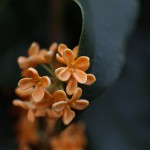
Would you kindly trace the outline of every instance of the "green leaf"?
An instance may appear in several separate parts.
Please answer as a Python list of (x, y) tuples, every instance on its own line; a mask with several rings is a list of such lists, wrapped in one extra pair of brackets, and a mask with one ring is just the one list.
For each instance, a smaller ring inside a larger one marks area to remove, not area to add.
[(79, 55), (86, 55), (90, 57), (91, 61), (91, 66), (88, 72), (92, 72), (95, 75), (97, 80), (94, 85), (85, 88), (84, 91), (86, 94), (84, 95), (88, 97), (90, 96), (94, 97), (102, 93), (114, 83), (118, 78), (123, 66), (125, 58), (125, 48), (127, 41), (127, 37), (131, 31), (133, 27), (135, 20), (137, 16), (138, 5), (136, 0), (80, 0), (74, 0), (79, 6), (81, 10), (83, 22), (82, 23), (82, 31), (79, 44), (80, 46), (79, 51)]

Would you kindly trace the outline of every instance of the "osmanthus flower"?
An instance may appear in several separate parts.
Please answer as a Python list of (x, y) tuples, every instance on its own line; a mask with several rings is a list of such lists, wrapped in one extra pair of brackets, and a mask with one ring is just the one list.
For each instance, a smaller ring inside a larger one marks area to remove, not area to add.
[(72, 121), (75, 116), (75, 112), (72, 109), (72, 108), (78, 110), (82, 110), (86, 108), (89, 104), (89, 102), (88, 101), (83, 99), (78, 99), (81, 97), (82, 93), (82, 89), (80, 88), (76, 88), (76, 89), (71, 99), (68, 99), (65, 93), (64, 94), (65, 99), (63, 101), (59, 101), (53, 104), (52, 107), (53, 111), (58, 112), (56, 113), (61, 112), (62, 114), (62, 119), (64, 124), (67, 125)]
[(22, 56), (18, 57), (18, 64), (21, 69), (28, 69), (30, 67), (35, 67), (36, 63), (35, 58), (34, 60), (31, 56), (37, 55), (39, 53), (40, 49), (40, 47), (38, 43), (34, 42), (33, 42), (29, 48), (28, 51), (28, 57)]
[(37, 66), (37, 65), (41, 65), (45, 63), (49, 63), (51, 61), (54, 54), (57, 48), (57, 43), (52, 43), (52, 45), (50, 45), (49, 50), (45, 49), (40, 49), (40, 47), (38, 43), (34, 42), (33, 42), (29, 48), (28, 51), (28, 57), (20, 56), (18, 59), (18, 63), (20, 68), (23, 69), (22, 74), (22, 76), (26, 76), (26, 71), (29, 67), (33, 67), (33, 68)]
[[(62, 63), (66, 64), (63, 58), (63, 54), (64, 50), (69, 49), (67, 46), (68, 45), (63, 44), (59, 44), (58, 49), (58, 53), (56, 55), (57, 60), (61, 63)], [(72, 51), (74, 55), (74, 59), (76, 59), (78, 55), (79, 46), (77, 46), (73, 48)]]
[(37, 64), (35, 65), (47, 63), (51, 62), (52, 59), (54, 54), (55, 54), (57, 47), (57, 43), (52, 43), (52, 45), (50, 45), (49, 50), (45, 49), (42, 49), (37, 52), (39, 53), (30, 53), (32, 54), (29, 58), (33, 60), (35, 60), (33, 61)]
[(46, 109), (46, 113), (48, 118), (51, 119), (58, 119), (60, 116), (61, 118), (62, 112), (54, 112), (51, 108), (52, 105), (57, 102), (60, 101), (64, 100), (66, 97), (65, 92), (62, 90), (58, 90), (52, 94), (51, 94), (48, 92), (46, 90), (43, 98), (40, 102), (34, 103), (34, 104), (36, 108), (40, 108), (41, 110), (41, 106), (45, 106), (43, 108), (49, 107), (49, 109)]
[(23, 90), (18, 87), (15, 89), (15, 93), (22, 99), (30, 99), (31, 95), (32, 95), (33, 91), (34, 88), (32, 87), (26, 90)]
[(34, 122), (35, 121), (35, 117), (42, 117), (46, 115), (46, 112), (44, 108), (42, 107), (44, 106), (40, 106), (44, 109), (37, 109), (34, 104), (34, 103), (30, 101), (28, 102), (29, 101), (24, 101), (17, 99), (15, 100), (13, 100), (13, 104), (14, 106), (18, 106), (26, 110), (27, 110), (27, 117), (29, 121)]
[(44, 54), (45, 62), (49, 63), (50, 62), (51, 62), (55, 53), (57, 49), (58, 44), (54, 42), (54, 43), (51, 44), (48, 51)]
[(40, 77), (36, 69), (32, 68), (30, 68), (26, 71), (28, 71), (28, 75), (29, 77), (21, 79), (18, 83), (18, 87), (22, 89), (22, 90), (26, 90), (32, 87), (34, 87), (33, 94), (32, 92), (32, 97), (35, 102), (39, 102), (44, 97), (45, 89), (49, 87), (51, 83), (51, 81), (49, 77), (48, 76), (44, 76)]
[(68, 82), (66, 87), (66, 91), (68, 95), (72, 95), (75, 90), (76, 89), (78, 85), (77, 85), (78, 83), (85, 84), (89, 85), (95, 82), (95, 76), (92, 74), (86, 74), (85, 71), (89, 68), (90, 62), (90, 61), (89, 57), (85, 56), (81, 56), (78, 58), (77, 59), (78, 47), (74, 48), (73, 51), (69, 49), (64, 45), (61, 44), (58, 48), (59, 55), (57, 52), (56, 56), (57, 60), (62, 63), (66, 64), (66, 67), (61, 67), (55, 70), (56, 76), (62, 81), (66, 81)]
[(50, 119), (55, 119), (55, 120), (59, 118), (62, 114), (62, 112), (54, 112), (51, 108), (52, 105), (57, 102), (60, 101), (64, 100), (66, 97), (65, 92), (62, 90), (58, 90), (52, 95), (46, 91), (45, 90), (44, 96), (42, 100), (38, 102), (33, 102), (32, 99), (31, 99), (24, 101), (18, 99), (14, 100), (13, 101), (13, 105), (18, 106), (26, 110), (27, 110), (27, 118), (32, 122), (34, 122), (36, 116), (37, 117), (42, 117), (48, 115), (46, 116)]

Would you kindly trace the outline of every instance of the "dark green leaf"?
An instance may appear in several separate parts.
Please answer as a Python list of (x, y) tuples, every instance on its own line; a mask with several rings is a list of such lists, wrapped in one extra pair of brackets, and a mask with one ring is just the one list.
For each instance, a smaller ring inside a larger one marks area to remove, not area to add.
[(90, 96), (94, 97), (98, 95), (104, 91), (113, 84), (118, 77), (120, 73), (124, 63), (125, 57), (125, 47), (127, 36), (131, 30), (133, 26), (135, 19), (137, 15), (137, 1), (135, 0), (90, 0), (73, 0), (80, 6), (83, 20), (82, 31), (80, 41), (80, 48), (79, 55), (86, 55), (90, 57), (91, 61), (91, 66), (88, 72), (92, 72), (96, 76), (97, 80), (95, 84), (85, 89), (84, 88), (85, 96)]

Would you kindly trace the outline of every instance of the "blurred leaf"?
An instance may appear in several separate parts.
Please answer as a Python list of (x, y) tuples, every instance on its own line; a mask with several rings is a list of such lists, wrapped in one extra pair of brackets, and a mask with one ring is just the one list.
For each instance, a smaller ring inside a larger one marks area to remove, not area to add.
[[(125, 48), (126, 40), (127, 36), (131, 30), (136, 17), (137, 11), (137, 5), (136, 0), (114, 0), (112, 1), (108, 0), (102, 1), (104, 0), (73, 0), (78, 4), (81, 9), (82, 17), (82, 30), (79, 44), (80, 46), (79, 51), (79, 55), (83, 56), (84, 55), (90, 57), (91, 62), (91, 66), (88, 72), (92, 72), (96, 76), (97, 80), (95, 84), (91, 86), (87, 87), (83, 86), (85, 95), (83, 97), (91, 98), (95, 97), (104, 92), (107, 88), (111, 86), (118, 77), (123, 66), (125, 53)], [(67, 127), (61, 121), (59, 132)], [(74, 121), (79, 119), (81, 112), (76, 112), (76, 117)]]
[(73, 0), (80, 6), (83, 20), (82, 31), (80, 41), (79, 46), (80, 44), (80, 50), (79, 55), (86, 55), (90, 57), (91, 61), (91, 68), (88, 70), (95, 75), (97, 79), (96, 83), (92, 86), (85, 89), (85, 96), (90, 96), (94, 97), (105, 91), (109, 87), (111, 86), (118, 77), (122, 68), (124, 63), (125, 49), (126, 40), (127, 36), (131, 30), (136, 17), (137, 11), (137, 0), (114, 0), (112, 1), (108, 0), (102, 1), (104, 0)]
[(8, 0), (0, 0), (0, 11), (2, 11), (8, 3), (10, 1)]

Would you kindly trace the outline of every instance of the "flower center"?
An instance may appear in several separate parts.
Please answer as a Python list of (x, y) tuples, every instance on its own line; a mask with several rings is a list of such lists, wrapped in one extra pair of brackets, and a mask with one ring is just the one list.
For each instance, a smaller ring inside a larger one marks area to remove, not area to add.
[(38, 80), (38, 85), (40, 85), (41, 87), (42, 83), (41, 80)]
[(73, 71), (75, 68), (75, 62), (72, 62), (69, 67), (71, 72), (73, 72)]

